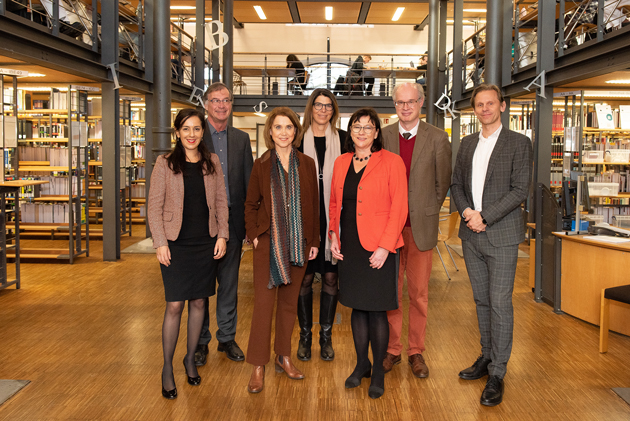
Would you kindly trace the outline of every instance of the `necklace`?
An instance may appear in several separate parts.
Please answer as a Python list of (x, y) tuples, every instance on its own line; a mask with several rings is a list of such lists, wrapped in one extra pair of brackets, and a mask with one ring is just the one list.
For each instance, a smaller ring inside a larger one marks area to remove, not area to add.
[(363, 158), (359, 158), (355, 153), (354, 159), (359, 162), (363, 162), (364, 160), (366, 161), (370, 158), (372, 154), (370, 154), (367, 156)]

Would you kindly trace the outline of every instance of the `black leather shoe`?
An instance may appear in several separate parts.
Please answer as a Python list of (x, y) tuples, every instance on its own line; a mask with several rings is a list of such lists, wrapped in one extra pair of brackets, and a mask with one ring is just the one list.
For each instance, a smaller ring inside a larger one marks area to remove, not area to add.
[(238, 344), (233, 340), (223, 343), (219, 342), (218, 346), (217, 351), (221, 352), (225, 352), (227, 356), (230, 360), (237, 361), (237, 362), (244, 361), (244, 355)]
[(472, 366), (461, 371), (460, 370), (459, 376), (461, 379), (468, 380), (476, 380), (488, 375), (488, 366), (491, 360), (481, 355), (473, 364)]
[(195, 365), (198, 366), (202, 366), (206, 364), (207, 360), (207, 356), (209, 352), (208, 345), (201, 345), (201, 344), (197, 346), (194, 357), (195, 359)]
[(372, 369), (371, 365), (364, 371), (362, 372), (357, 372), (357, 369), (346, 379), (345, 384), (346, 389), (356, 388), (356, 387), (360, 386), (362, 378), (370, 378)]
[(297, 358), (302, 361), (309, 361), (311, 357), (312, 335), (313, 313), (312, 309), (313, 305), (313, 295), (312, 290), (307, 294), (298, 296), (298, 310), (297, 314), (300, 330), (300, 336), (297, 354)]
[(186, 362), (185, 357), (183, 362), (187, 378), (189, 384), (193, 386), (197, 386), (200, 385), (201, 381), (201, 378), (198, 374), (196, 377), (192, 377), (188, 375), (187, 367), (186, 366)]
[(167, 399), (172, 400), (176, 398), (177, 398), (177, 389), (175, 388), (171, 390), (168, 391), (163, 388), (165, 387), (162, 387), (162, 396)]
[(495, 406), (501, 403), (503, 395), (504, 389), (504, 384), (503, 380), (497, 376), (490, 375), (488, 379), (487, 383), (483, 391), (481, 396), (480, 403), (485, 406)]

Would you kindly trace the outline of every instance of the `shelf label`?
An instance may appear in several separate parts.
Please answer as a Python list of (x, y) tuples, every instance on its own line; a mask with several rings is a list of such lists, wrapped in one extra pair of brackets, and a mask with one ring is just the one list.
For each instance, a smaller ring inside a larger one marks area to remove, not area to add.
[(0, 74), (6, 75), (23, 76), (28, 76), (29, 72), (27, 71), (11, 69), (4, 68), (0, 68)]

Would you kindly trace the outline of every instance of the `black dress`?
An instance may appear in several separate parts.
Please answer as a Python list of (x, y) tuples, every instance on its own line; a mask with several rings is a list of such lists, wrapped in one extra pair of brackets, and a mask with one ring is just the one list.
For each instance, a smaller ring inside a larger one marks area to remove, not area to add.
[(344, 260), (339, 262), (339, 302), (350, 308), (367, 311), (384, 311), (398, 309), (396, 254), (390, 253), (381, 269), (370, 268), (369, 258), (374, 253), (364, 249), (360, 242), (357, 226), (356, 213), (357, 189), (365, 168), (365, 167), (356, 174), (353, 163), (351, 163), (344, 183), (340, 224), (341, 250)]
[(182, 225), (178, 237), (175, 241), (167, 241), (171, 255), (171, 261), (169, 266), (160, 265), (165, 289), (165, 297), (167, 302), (197, 299), (208, 297), (215, 294), (215, 289), (217, 262), (213, 257), (217, 237), (210, 237), (209, 230), (209, 209), (207, 203), (203, 176), (199, 170), (201, 163), (187, 163), (184, 168), (184, 201)]
[[(338, 271), (337, 265), (333, 265), (330, 261), (325, 261), (326, 240), (328, 223), (327, 225), (326, 215), (328, 211), (326, 208), (324, 198), (324, 182), (322, 176), (319, 179), (319, 208), (320, 230), (320, 242), (318, 255), (314, 260), (310, 260), (306, 270), (306, 274), (312, 274), (316, 272), (322, 274), (331, 272), (336, 274)], [(318, 175), (323, 173), (326, 148), (326, 139), (324, 135), (323, 137), (314, 137), (314, 144), (317, 156), (317, 161), (319, 166), (318, 171)]]

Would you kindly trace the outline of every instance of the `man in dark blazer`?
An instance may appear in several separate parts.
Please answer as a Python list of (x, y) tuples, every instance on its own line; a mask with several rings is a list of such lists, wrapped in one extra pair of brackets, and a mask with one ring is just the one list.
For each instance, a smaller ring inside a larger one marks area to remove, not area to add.
[[(228, 358), (234, 361), (244, 361), (244, 354), (235, 340), (237, 320), (237, 304), (238, 282), (242, 243), (245, 236), (244, 206), (253, 160), (249, 134), (228, 125), (228, 121), (231, 114), (233, 97), (232, 92), (221, 82), (211, 84), (204, 94), (204, 103), (207, 114), (207, 125), (204, 132), (204, 141), (210, 152), (218, 155), (224, 175), (229, 209), (229, 231), (230, 235), (225, 256), (219, 260), (217, 279), (218, 284), (216, 308), (218, 351), (225, 352)], [(209, 330), (209, 320), (208, 299), (206, 299), (206, 313), (197, 351), (195, 355), (196, 365), (205, 365), (208, 352), (208, 345), (212, 336)]]
[(473, 91), (471, 102), (476, 116), (481, 123), (482, 131), (463, 138), (457, 156), (451, 188), (451, 195), (462, 218), (459, 234), (476, 305), (482, 352), (473, 365), (459, 373), (459, 377), (465, 380), (474, 380), (488, 375), (488, 379), (480, 401), (482, 405), (493, 406), (501, 404), (504, 388), (503, 379), (511, 352), (513, 331), (513, 314), (512, 297), (519, 245), (525, 238), (524, 224), (520, 205), (528, 196), (532, 172), (532, 142), (525, 136), (502, 127), (500, 114), (507, 108), (500, 90), (496, 85), (482, 84)]
[(425, 340), (428, 300), (428, 286), (432, 265), (433, 249), (437, 244), (439, 217), (439, 211), (449, 189), (451, 177), (451, 147), (446, 132), (420, 120), (420, 112), (425, 97), (421, 84), (405, 83), (395, 87), (392, 94), (399, 122), (383, 128), (383, 138), (384, 148), (401, 156), (405, 164), (408, 183), (408, 201), (409, 211), (403, 232), (404, 245), (401, 250), (398, 280), (398, 309), (387, 312), (390, 331), (388, 348), (384, 363), (385, 372), (390, 371), (394, 365), (400, 363), (402, 348), (401, 337), (403, 321), (402, 296), (404, 279), (406, 272), (409, 298), (408, 346), (407, 350), (408, 360), (416, 377), (425, 378), (429, 376), (429, 370), (422, 355), (425, 349)]

